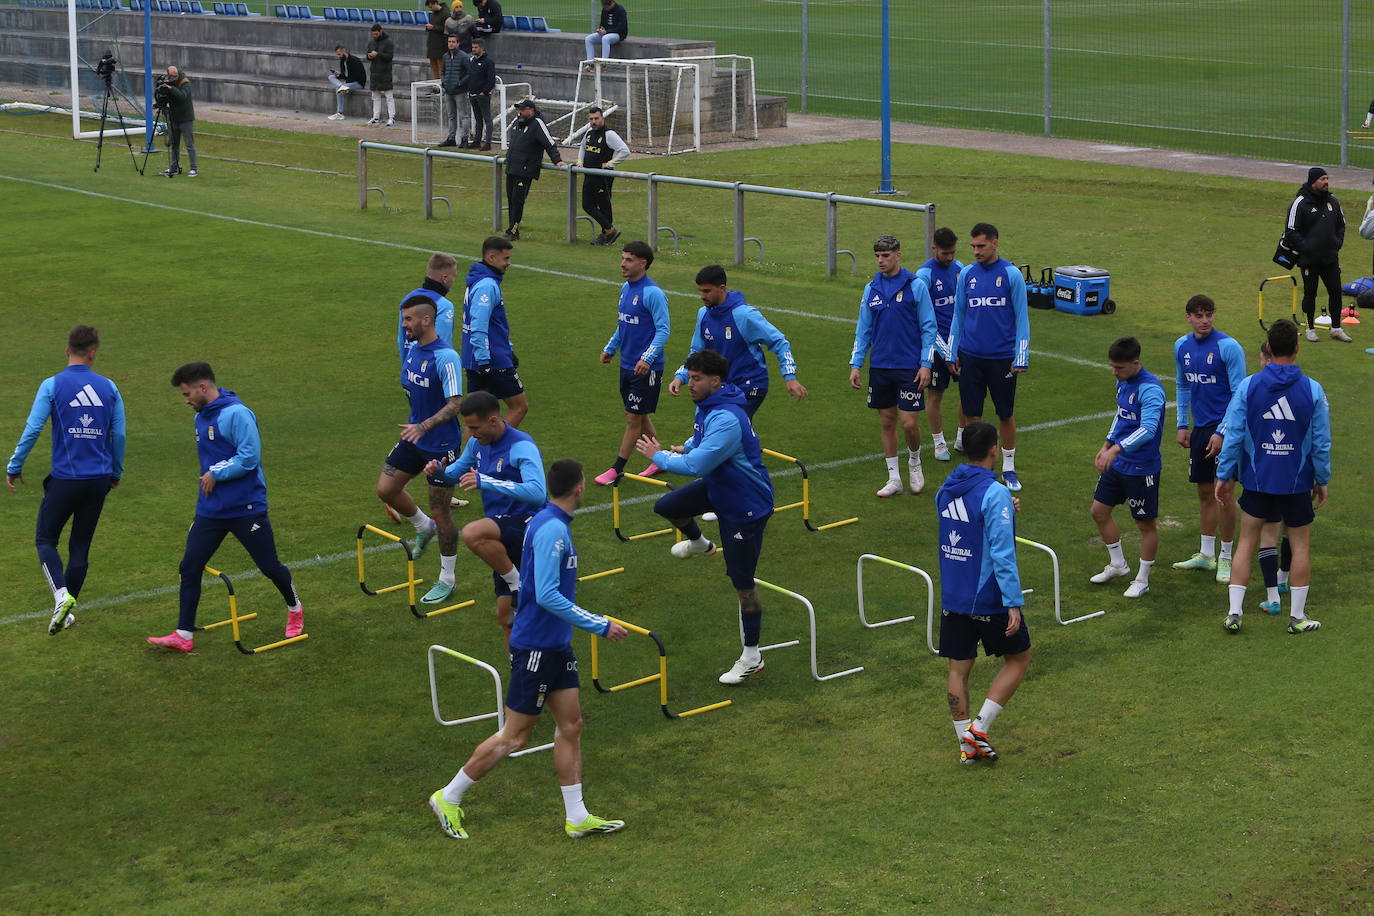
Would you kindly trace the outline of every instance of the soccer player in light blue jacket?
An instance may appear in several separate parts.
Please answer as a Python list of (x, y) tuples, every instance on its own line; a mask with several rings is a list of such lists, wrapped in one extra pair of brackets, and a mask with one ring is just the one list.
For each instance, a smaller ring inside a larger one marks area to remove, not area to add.
[(456, 280), (456, 260), (453, 256), (442, 253), (435, 253), (428, 259), (426, 277), (421, 286), (404, 295), (398, 308), (397, 343), (399, 359), (404, 360), (406, 347), (411, 343), (407, 338), (403, 324), (404, 303), (416, 296), (426, 296), (434, 302), (436, 310), (435, 328), (438, 336), (447, 347), (453, 347), (453, 334), (455, 323), (455, 306), (448, 296)]
[[(990, 423), (972, 422), (965, 429), (964, 442), (968, 463), (957, 466), (936, 494), (942, 611), (938, 654), (949, 659), (948, 702), (963, 765), (998, 757), (987, 737), (994, 721), (1022, 683), (1031, 661), (1031, 637), (1022, 615), (1023, 601), (1015, 548), (1015, 513), (1019, 507), (1008, 489), (996, 480), (997, 431)], [(969, 719), (968, 678), (976, 660), (979, 641), (987, 655), (1003, 655), (1003, 664), (989, 686), (988, 695), (976, 719)]]
[(556, 724), (553, 758), (565, 807), (565, 835), (575, 838), (621, 830), (625, 821), (600, 818), (587, 812), (582, 791), (580, 738), (582, 729), (577, 662), (571, 643), (573, 626), (614, 642), (622, 640), (627, 630), (618, 622), (577, 605), (578, 555), (573, 543), (571, 525), (586, 488), (581, 464), (571, 459), (560, 459), (548, 469), (549, 502), (529, 523), (522, 546), (526, 585), (520, 590), (519, 611), (510, 640), (510, 680), (505, 699), (504, 723), (497, 733), (481, 743), (447, 786), (431, 794), (429, 804), (447, 837), (467, 840), (462, 803), (466, 791), (504, 759), (526, 745), (543, 708), (549, 708)]
[(506, 422), (518, 428), (528, 411), (528, 401), (518, 371), (518, 359), (514, 353), (501, 285), (511, 260), (512, 242), (500, 236), (489, 236), (482, 244), (482, 260), (474, 263), (467, 274), (461, 331), (461, 357), (468, 391), (487, 390), (506, 404)]
[(1295, 362), (1299, 346), (1297, 326), (1284, 318), (1270, 326), (1267, 337), (1273, 360), (1241, 383), (1231, 401), (1224, 421), (1226, 434), (1218, 462), (1216, 495), (1219, 500), (1229, 495), (1237, 478), (1245, 489), (1239, 500), (1241, 530), (1229, 586), (1229, 611), (1223, 626), (1230, 633), (1240, 632), (1252, 557), (1265, 521), (1283, 521), (1292, 547), (1292, 565), (1289, 582), (1291, 599), (1289, 633), (1298, 634), (1320, 630), (1321, 624), (1305, 615), (1310, 580), (1310, 530), (1316, 510), (1326, 502), (1331, 474), (1331, 427), (1327, 399), (1322, 385), (1304, 375)]
[[(931, 382), (924, 392), (927, 421), (931, 432), (934, 456), (939, 461), (951, 461), (950, 450), (944, 435), (942, 408), (943, 395), (953, 378), (949, 365), (953, 360), (948, 344), (959, 277), (965, 264), (956, 259), (958, 238), (951, 228), (941, 227), (932, 235), (931, 258), (915, 271), (917, 280), (925, 285), (930, 297), (937, 324), (937, 345), (932, 364)], [(962, 431), (967, 422), (957, 405), (958, 425), (955, 440), (955, 448), (962, 451)]]
[(1016, 427), (1014, 412), (1017, 377), (1028, 369), (1030, 334), (1029, 312), (1024, 278), (1015, 265), (999, 256), (999, 232), (991, 223), (977, 223), (969, 234), (975, 262), (961, 270), (948, 344), (955, 362), (952, 368), (958, 373), (963, 414), (970, 421), (981, 419), (989, 395), (999, 420), (1004, 482), (1013, 493), (1023, 488), (1015, 469)]

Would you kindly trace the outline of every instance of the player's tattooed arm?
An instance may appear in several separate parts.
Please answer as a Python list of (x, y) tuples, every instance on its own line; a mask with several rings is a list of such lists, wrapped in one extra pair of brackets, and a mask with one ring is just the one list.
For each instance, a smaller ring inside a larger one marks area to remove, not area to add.
[(447, 398), (444, 406), (435, 414), (419, 424), (421, 431), (426, 432), (452, 419), (458, 415), (458, 410), (461, 398), (456, 396)]

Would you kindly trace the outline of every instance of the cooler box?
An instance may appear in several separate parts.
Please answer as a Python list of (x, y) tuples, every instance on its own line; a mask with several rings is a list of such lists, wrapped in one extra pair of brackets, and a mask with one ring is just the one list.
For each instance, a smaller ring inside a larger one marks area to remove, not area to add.
[(1115, 302), (1109, 298), (1110, 278), (1108, 271), (1084, 265), (1057, 267), (1054, 272), (1054, 309), (1068, 313), (1079, 315), (1112, 314), (1115, 310)]

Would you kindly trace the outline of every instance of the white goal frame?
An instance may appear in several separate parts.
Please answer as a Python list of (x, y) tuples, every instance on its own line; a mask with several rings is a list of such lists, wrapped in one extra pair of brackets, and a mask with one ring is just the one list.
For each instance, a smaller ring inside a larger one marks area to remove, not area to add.
[[(672, 154), (699, 150), (701, 146), (701, 99), (702, 79), (700, 62), (679, 62), (675, 59), (608, 59), (599, 58), (584, 61), (580, 64), (573, 105), (581, 106), (587, 98), (599, 100), (607, 98), (610, 85), (623, 86), (626, 100), (623, 108), (626, 127), (623, 139), (633, 148), (636, 138), (637, 123), (648, 125), (641, 131), (650, 147), (655, 143), (651, 119), (636, 122), (636, 112), (649, 106), (650, 74), (656, 72), (668, 76), (672, 83), (672, 101), (667, 139), (659, 138), (660, 142), (666, 142), (666, 154)], [(690, 94), (691, 114), (691, 142), (679, 140), (677, 127), (684, 85)], [(636, 79), (636, 70), (643, 74), (643, 86)], [(584, 91), (584, 78), (589, 85)]]
[[(69, 77), (71, 101), (72, 133), (73, 139), (92, 139), (100, 136), (100, 130), (82, 130), (81, 123), (82, 115), (80, 95), (80, 79), (82, 67), (78, 52), (77, 10), (75, 0), (66, 0), (69, 55)], [(141, 118), (124, 118), (125, 122), (138, 123), (138, 127), (107, 127), (103, 133), (107, 136), (144, 136), (147, 132), (147, 113)], [(144, 81), (151, 81), (151, 60), (144, 59)], [(149, 13), (145, 12), (145, 49), (151, 40), (147, 32), (150, 27)], [(100, 14), (107, 11), (93, 11)]]
[[(499, 140), (500, 148), (505, 150), (507, 142), (508, 115), (514, 115), (514, 104), (522, 98), (534, 96), (531, 84), (522, 82), (514, 83), (505, 83), (498, 75), (496, 87), (497, 110), (493, 112), (493, 132), (500, 133)], [(435, 90), (442, 93), (441, 80), (423, 80), (410, 83), (411, 119), (411, 143), (419, 145), (425, 143), (420, 137), (419, 100), (421, 96)], [(440, 98), (440, 124), (445, 127), (444, 120), (446, 109)]]

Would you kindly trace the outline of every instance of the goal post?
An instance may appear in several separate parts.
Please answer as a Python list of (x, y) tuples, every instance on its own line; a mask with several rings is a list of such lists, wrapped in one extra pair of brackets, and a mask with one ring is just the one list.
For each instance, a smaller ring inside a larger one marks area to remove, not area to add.
[[(410, 83), (411, 119), (411, 143), (433, 145), (445, 139), (451, 131), (447, 118), (447, 107), (443, 98), (441, 80), (423, 80)], [(493, 99), (492, 113), (494, 141), (504, 150), (506, 143), (506, 131), (515, 112), (514, 106), (520, 99), (534, 95), (531, 84), (526, 82), (507, 83), (498, 76)], [(469, 106), (466, 94), (459, 101), (460, 105)]]
[(128, 71), (117, 68), (111, 77), (111, 95), (118, 102), (119, 116), (112, 107), (108, 114), (105, 134), (114, 136), (147, 134), (150, 124), (145, 112), (151, 109), (152, 81), (151, 36), (151, 12), (145, 8), (142, 17), (142, 34), (135, 37), (130, 29), (119, 27), (124, 13), (111, 10), (82, 10), (79, 18), (75, 0), (67, 0), (67, 33), (69, 49), (68, 67), (73, 139), (90, 139), (99, 136), (100, 128), (86, 129), (82, 121), (98, 118), (105, 95), (104, 81), (96, 73), (97, 62), (108, 52), (118, 59), (140, 60), (143, 80), (143, 98), (139, 99), (133, 93)]

